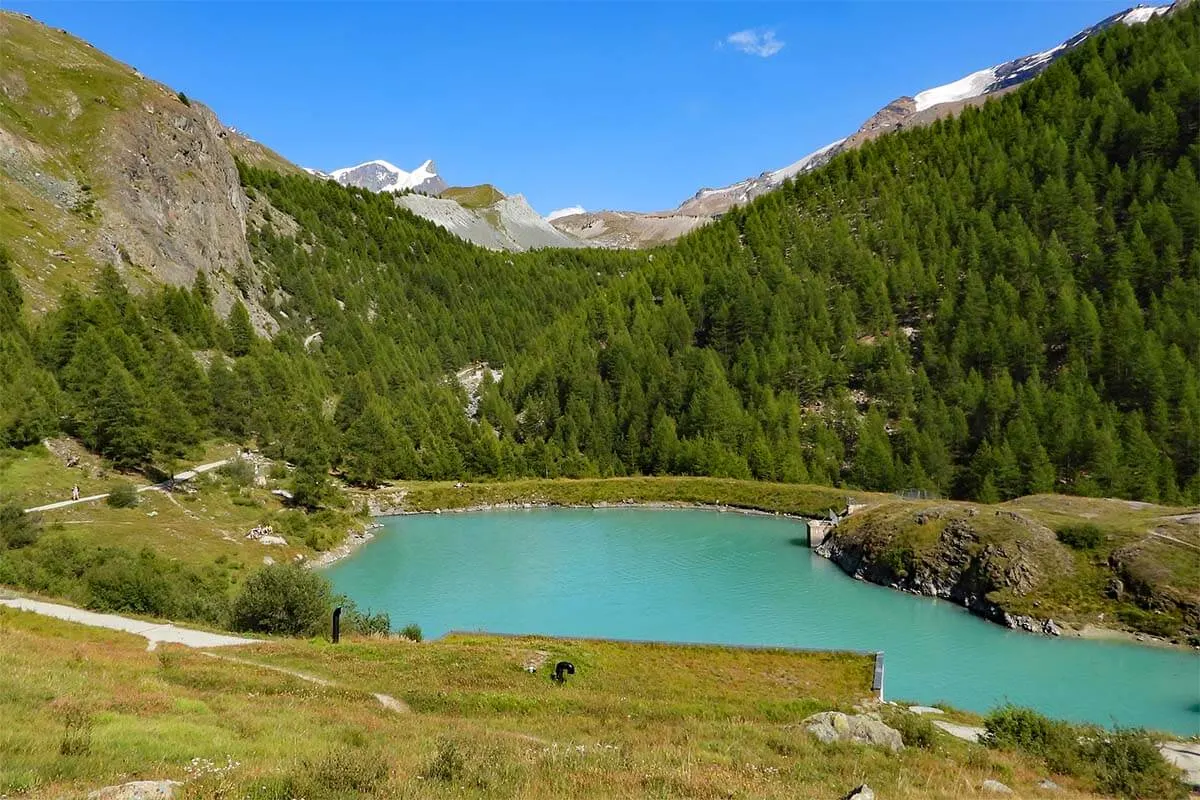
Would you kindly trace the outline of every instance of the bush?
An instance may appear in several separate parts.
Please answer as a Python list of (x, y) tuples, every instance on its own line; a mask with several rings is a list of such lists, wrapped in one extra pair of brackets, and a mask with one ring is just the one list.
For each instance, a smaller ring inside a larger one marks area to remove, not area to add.
[(40, 520), (35, 516), (27, 514), (17, 505), (10, 503), (0, 506), (0, 549), (17, 549), (29, 546), (36, 543), (41, 533)]
[(414, 623), (410, 623), (401, 628), (400, 635), (405, 638), (415, 642), (421, 642), (423, 638), (422, 630), (418, 624)]
[(128, 482), (119, 482), (112, 486), (105, 501), (108, 506), (115, 508), (129, 508), (136, 507), (139, 502), (138, 494), (134, 486)]
[(233, 604), (231, 624), (235, 630), (298, 636), (312, 635), (324, 628), (325, 620), (331, 609), (332, 597), (329, 582), (321, 575), (293, 564), (274, 564), (258, 570), (246, 581)]
[(1074, 526), (1069, 526), (1056, 530), (1056, 536), (1058, 540), (1072, 549), (1084, 551), (1095, 549), (1105, 542), (1105, 534), (1095, 525), (1090, 523)]
[(1096, 785), (1101, 792), (1127, 798), (1153, 798), (1167, 800), (1186, 797), (1187, 790), (1180, 780), (1178, 772), (1162, 758), (1154, 742), (1145, 731), (1133, 729), (1118, 729), (1109, 735), (1095, 739), (1087, 745), (1088, 759), (1094, 770)]
[(217, 472), (237, 487), (247, 487), (253, 484), (256, 473), (254, 466), (244, 458), (235, 458), (218, 468)]
[(126, 612), (165, 617), (172, 616), (173, 607), (171, 585), (161, 567), (161, 562), (152, 551), (144, 550), (137, 556), (127, 551), (114, 551), (103, 561), (89, 568), (82, 577), (88, 591), (88, 607), (104, 611)]
[(1016, 750), (1041, 758), (1052, 771), (1061, 774), (1090, 777), (1099, 792), (1137, 800), (1144, 798), (1181, 798), (1187, 795), (1175, 769), (1162, 758), (1152, 738), (1142, 730), (1118, 729), (1112, 732), (1086, 726), (1076, 726), (1050, 719), (1032, 710), (1005, 705), (985, 717), (987, 733), (984, 742), (990, 746)]
[(444, 739), (439, 742), (437, 754), (421, 773), (422, 777), (447, 783), (452, 783), (461, 779), (464, 775), (466, 766), (465, 760), (456, 743), (448, 739)]
[(1086, 765), (1079, 744), (1080, 736), (1086, 732), (1067, 723), (1051, 719), (1033, 710), (1007, 705), (992, 711), (984, 720), (984, 726), (987, 732), (984, 738), (985, 744), (1002, 749), (1017, 750), (1043, 759), (1055, 773), (1068, 775), (1084, 775)]
[(390, 616), (385, 612), (372, 613), (369, 609), (365, 611), (360, 610), (354, 601), (344, 597), (338, 597), (335, 602), (343, 608), (341, 619), (342, 630), (368, 636), (373, 635), (388, 636), (391, 632), (391, 623)]
[(885, 722), (900, 732), (903, 742), (907, 746), (923, 749), (932, 749), (936, 741), (936, 728), (930, 720), (921, 715), (905, 711), (899, 711), (890, 715)]
[(190, 100), (184, 92), (181, 91), (177, 93), (177, 97), (184, 105), (191, 106)]
[(307, 764), (307, 770), (317, 791), (307, 796), (340, 796), (344, 793), (371, 796), (387, 781), (390, 771), (389, 765), (382, 753), (372, 749), (355, 749), (343, 747), (328, 753), (321, 761)]
[(60, 755), (67, 756), (85, 755), (90, 752), (92, 740), (93, 721), (90, 715), (83, 709), (77, 706), (71, 705), (62, 710), (62, 718), (65, 728), (63, 736), (60, 742)]
[(1117, 611), (1117, 617), (1123, 623), (1139, 631), (1163, 638), (1171, 638), (1177, 635), (1183, 624), (1182, 618), (1176, 614), (1151, 612), (1132, 606), (1124, 606)]

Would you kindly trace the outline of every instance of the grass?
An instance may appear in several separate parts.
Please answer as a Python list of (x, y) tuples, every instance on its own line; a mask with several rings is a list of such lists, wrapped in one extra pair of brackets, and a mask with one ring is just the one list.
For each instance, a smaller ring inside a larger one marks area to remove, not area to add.
[[(0, 719), (0, 795), (42, 798), (80, 795), (99, 786), (137, 779), (183, 779), (186, 798), (387, 797), (682, 797), (829, 798), (867, 781), (882, 796), (899, 800), (985, 796), (979, 787), (989, 777), (1028, 793), (1045, 772), (1037, 760), (1021, 753), (993, 751), (938, 734), (930, 749), (912, 747), (899, 754), (849, 745), (821, 745), (796, 725), (807, 714), (826, 709), (850, 710), (870, 695), (871, 659), (853, 655), (468, 635), (422, 643), (356, 639), (336, 646), (320, 641), (280, 641), (232, 651), (237, 663), (169, 645), (149, 654), (142, 639), (0, 609)], [(574, 661), (578, 673), (561, 688), (550, 681), (545, 668), (528, 675), (522, 665), (540, 653)], [(407, 703), (412, 713), (389, 712), (372, 695), (381, 691)], [(297, 670), (338, 684), (320, 686), (258, 664)], [(1072, 779), (1058, 779), (1064, 799), (1088, 796)]]
[[(844, 521), (837, 536), (869, 551), (872, 559), (903, 578), (910, 570), (937, 571), (946, 561), (944, 530), (953, 521), (970, 529), (975, 538), (964, 554), (975, 560), (983, 573), (1003, 577), (1010, 584), (987, 595), (1008, 613), (1064, 622), (1081, 629), (1091, 626), (1138, 632), (1184, 641), (1200, 636), (1200, 531), (1184, 509), (1107, 499), (1038, 495), (993, 505), (944, 501), (883, 502)], [(1060, 533), (1085, 528), (1099, 532), (1093, 546), (1076, 549), (1061, 541)], [(1007, 578), (1019, 574), (1026, 576), (1027, 587)]]
[(490, 184), (481, 184), (476, 186), (466, 187), (450, 187), (441, 193), (441, 197), (455, 201), (465, 208), (479, 209), (492, 205), (505, 198), (504, 194)]
[(598, 479), (529, 479), (491, 483), (471, 483), (460, 486), (447, 482), (405, 482), (376, 492), (356, 494), (357, 498), (389, 504), (395, 502), (406, 511), (427, 511), (504, 504), (590, 505), (600, 503), (614, 504), (623, 502), (722, 505), (745, 509), (810, 516), (825, 517), (830, 510), (844, 511), (849, 495), (857, 501), (877, 502), (887, 496), (855, 492), (826, 487), (698, 477), (634, 477)]

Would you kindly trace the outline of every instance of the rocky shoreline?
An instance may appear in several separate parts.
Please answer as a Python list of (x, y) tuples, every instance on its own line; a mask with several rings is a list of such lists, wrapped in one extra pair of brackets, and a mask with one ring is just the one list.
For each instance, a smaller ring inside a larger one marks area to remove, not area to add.
[[(1090, 624), (1078, 627), (1049, 618), (1013, 614), (984, 596), (996, 586), (978, 585), (986, 571), (961, 559), (951, 559), (950, 570), (944, 574), (902, 576), (868, 558), (862, 548), (846, 545), (838, 536), (830, 536), (814, 549), (817, 554), (837, 564), (848, 576), (907, 593), (948, 600), (987, 620), (1011, 629), (1044, 636), (1107, 639), (1160, 647), (1185, 647), (1176, 643), (1145, 634)], [(760, 516), (779, 517), (809, 522), (814, 519), (800, 515), (744, 507), (683, 501), (638, 501), (631, 499), (585, 503), (562, 503), (550, 501), (533, 501), (484, 503), (455, 507), (416, 510), (403, 507), (403, 492), (389, 504), (369, 503), (369, 513), (373, 519), (385, 517), (477, 513), (493, 511), (547, 509), (687, 509)], [(325, 567), (350, 555), (375, 537), (375, 530), (383, 527), (382, 523), (369, 523), (361, 531), (351, 532), (341, 545), (309, 561), (309, 568)]]
[(347, 536), (340, 545), (330, 550), (320, 553), (317, 557), (307, 560), (304, 564), (309, 568), (319, 568), (327, 566), (350, 555), (370, 541), (375, 537), (374, 531), (383, 525), (376, 523), (371, 523), (366, 525), (360, 530), (348, 532)]
[(922, 563), (899, 568), (881, 553), (875, 553), (860, 540), (850, 541), (836, 535), (826, 538), (814, 551), (835, 563), (850, 577), (907, 593), (947, 600), (963, 607), (971, 613), (1007, 628), (1045, 636), (1116, 640), (1151, 646), (1192, 649), (1187, 646), (1146, 634), (1092, 624), (1077, 627), (1055, 619), (1013, 614), (985, 596), (992, 592), (1030, 578), (1021, 567), (998, 570), (988, 562), (988, 549), (973, 555), (966, 543), (975, 541), (966, 525), (957, 531), (952, 522), (943, 536), (935, 567)]

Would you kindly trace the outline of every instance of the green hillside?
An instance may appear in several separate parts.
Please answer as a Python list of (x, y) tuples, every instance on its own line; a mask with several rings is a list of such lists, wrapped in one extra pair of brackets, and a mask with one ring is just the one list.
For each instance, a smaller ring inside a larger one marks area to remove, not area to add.
[[(264, 216), (248, 238), (268, 307), (284, 328), (272, 342), (253, 338), (239, 310), (223, 322), (208, 307), (206, 286), (129, 295), (110, 271), (91, 296), (69, 291), (56, 312), (31, 328), (8, 323), (0, 372), (27, 378), (0, 403), (0, 436), (16, 447), (61, 429), (131, 466), (208, 436), (257, 441), (270, 452), (341, 470), (352, 483), (404, 478), (689, 474), (819, 483), (880, 490), (916, 487), (983, 502), (1052, 491), (1177, 503), (1200, 500), (1200, 347), (1197, 154), (1198, 12), (1187, 10), (1137, 28), (1117, 27), (1090, 41), (1019, 91), (926, 129), (881, 138), (667, 248), (645, 253), (547, 251), (504, 255), (475, 249), (367, 192), (242, 165), (241, 182)], [(505, 370), (501, 384), (481, 386), (477, 420), (467, 420), (463, 393), (445, 376), (479, 359)], [(92, 397), (108, 397), (137, 435), (111, 435), (93, 418)], [(221, 351), (204, 369), (186, 351)]]

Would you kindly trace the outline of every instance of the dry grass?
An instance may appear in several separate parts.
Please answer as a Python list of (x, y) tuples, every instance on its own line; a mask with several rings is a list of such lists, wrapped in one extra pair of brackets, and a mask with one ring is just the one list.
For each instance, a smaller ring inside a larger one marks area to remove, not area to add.
[[(887, 799), (978, 797), (983, 779), (996, 778), (1031, 796), (1042, 774), (1028, 760), (939, 736), (934, 750), (909, 749), (899, 755), (857, 746), (822, 745), (794, 725), (814, 709), (850, 708), (869, 694), (869, 657), (469, 635), (420, 644), (366, 640), (334, 646), (321, 642), (280, 642), (236, 651), (238, 659), (296, 669), (340, 684), (324, 687), (273, 671), (176, 648), (147, 654), (142, 639), (0, 610), (0, 717), (8, 723), (0, 729), (0, 795), (36, 798), (74, 796), (98, 786), (135, 779), (186, 780), (186, 798), (388, 797), (678, 797), (835, 798), (865, 780)], [(529, 675), (521, 666), (540, 651), (575, 661), (578, 672), (565, 686), (552, 685), (545, 670)], [(61, 756), (65, 711), (92, 723), (82, 752)], [(389, 712), (372, 697), (372, 692), (386, 692), (409, 703), (412, 714)], [(1063, 778), (1064, 798), (1086, 797)]]

